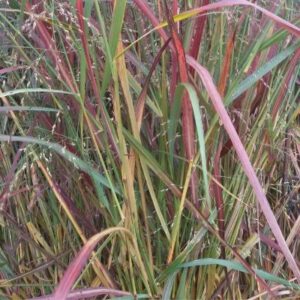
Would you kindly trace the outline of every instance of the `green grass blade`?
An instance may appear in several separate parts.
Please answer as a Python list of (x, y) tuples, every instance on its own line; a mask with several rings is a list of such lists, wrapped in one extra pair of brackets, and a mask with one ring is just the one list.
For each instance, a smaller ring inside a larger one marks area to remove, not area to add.
[(207, 168), (207, 162), (205, 150), (205, 140), (203, 127), (201, 115), (198, 98), (195, 90), (192, 85), (188, 84), (180, 84), (182, 85), (178, 87), (180, 88), (184, 88), (188, 91), (190, 100), (192, 105), (196, 127), (197, 131), (200, 154), (202, 166), (202, 171), (204, 184), (204, 188), (207, 204), (209, 209), (211, 209), (212, 205), (209, 192), (209, 186)]
[(0, 94), (0, 98), (2, 97), (6, 97), (15, 95), (19, 94), (38, 93), (49, 93), (62, 94), (73, 95), (77, 96), (77, 94), (72, 92), (59, 90), (53, 89), (34, 88), (33, 88), (25, 88), (21, 89), (17, 89), (4, 92), (1, 92)]
[[(205, 259), (200, 259), (189, 262), (178, 266), (178, 271), (183, 268), (190, 268), (203, 266), (216, 265), (225, 267), (229, 270), (233, 270), (245, 273), (249, 273), (247, 271), (242, 264), (239, 263), (234, 261), (226, 260), (222, 259), (204, 258)], [(267, 272), (258, 269), (254, 269), (255, 273), (260, 277), (271, 282), (281, 284), (289, 288), (297, 290), (300, 290), (300, 285), (296, 284), (277, 276), (275, 276)], [(169, 276), (168, 282), (166, 286), (169, 288), (170, 283), (174, 281), (176, 272), (175, 273)]]
[[(123, 21), (125, 13), (126, 5), (127, 1), (125, 0), (119, 0), (115, 2), (115, 6), (112, 19), (112, 25), (109, 38), (110, 54), (112, 58), (114, 57), (116, 52), (120, 33), (123, 25)], [(110, 62), (108, 61), (105, 66), (105, 70), (104, 72), (102, 85), (101, 90), (102, 94), (103, 93), (105, 92), (108, 86), (112, 73), (111, 69), (112, 67)]]
[(27, 106), (3, 106), (5, 107), (0, 107), (0, 113), (5, 113), (13, 111), (26, 111), (31, 112), (29, 111), (38, 112), (59, 112), (60, 110), (52, 108), (43, 107)]
[(257, 82), (264, 76), (271, 71), (291, 55), (298, 49), (300, 44), (298, 43), (284, 50), (278, 54), (269, 61), (262, 66), (257, 69), (254, 73), (249, 76), (238, 85), (231, 95), (226, 96), (225, 100), (224, 101), (227, 106), (231, 104), (235, 99), (241, 95)]
[[(0, 135), (0, 141), (13, 142), (25, 142), (33, 144), (36, 144), (47, 147), (49, 150), (53, 150), (73, 164), (75, 168), (79, 169), (85, 172), (91, 176), (96, 183), (100, 185), (108, 188), (114, 191), (115, 193), (120, 195), (120, 191), (115, 187), (105, 178), (97, 171), (91, 166), (75, 155), (58, 144), (45, 141), (31, 137), (12, 136), (4, 135)], [(105, 196), (103, 199), (101, 196), (100, 201), (103, 201), (103, 205), (107, 208), (109, 208), (109, 204)], [(102, 190), (99, 190), (101, 195), (103, 196)]]

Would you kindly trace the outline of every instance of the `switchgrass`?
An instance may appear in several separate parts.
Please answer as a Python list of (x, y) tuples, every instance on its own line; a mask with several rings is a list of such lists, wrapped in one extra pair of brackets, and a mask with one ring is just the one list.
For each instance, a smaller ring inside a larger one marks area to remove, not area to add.
[(0, 174), (1, 178), (0, 193), (0, 299), (105, 299), (262, 299), (266, 297), (294, 299), (300, 298), (299, 243), (300, 216), (299, 181), (300, 176), (299, 159), (299, 91), (300, 51), (299, 4), (294, 0), (249, 2), (244, 0), (220, 1), (199, 0), (185, 1), (140, 0), (94, 1), (22, 1), (0, 1), (0, 102)]

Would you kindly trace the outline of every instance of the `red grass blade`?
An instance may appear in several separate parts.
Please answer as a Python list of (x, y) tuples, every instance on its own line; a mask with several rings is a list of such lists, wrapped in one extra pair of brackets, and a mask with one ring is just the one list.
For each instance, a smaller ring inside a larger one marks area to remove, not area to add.
[(236, 31), (235, 29), (230, 35), (228, 40), (227, 43), (224, 60), (219, 82), (218, 86), (218, 90), (221, 96), (224, 97), (227, 84), (227, 80), (229, 75), (230, 68), (230, 64), (232, 56), (234, 46)]
[[(61, 58), (54, 42), (50, 34), (48, 29), (45, 24), (42, 20), (37, 19), (36, 24), (37, 22), (37, 31), (38, 31), (45, 49), (48, 51), (46, 52), (55, 65), (56, 67), (63, 79), (67, 84), (71, 91), (76, 93), (76, 86), (72, 80), (66, 67)], [(26, 3), (26, 8), (28, 12), (32, 11), (33, 7), (29, 2), (28, 0)]]
[(137, 121), (137, 125), (139, 132), (140, 130), (143, 116), (145, 104), (145, 101), (147, 93), (148, 87), (149, 87), (151, 78), (155, 70), (155, 69), (160, 61), (162, 55), (165, 50), (169, 44), (171, 40), (171, 38), (169, 38), (164, 44), (157, 54), (152, 64), (148, 74), (145, 80), (142, 85), (143, 87), (142, 91), (141, 91), (139, 96), (135, 107), (135, 112)]
[(209, 72), (194, 59), (191, 57), (187, 56), (187, 63), (193, 67), (200, 77), (216, 111), (218, 114), (230, 138), (239, 158), (245, 173), (247, 176), (268, 223), (291, 269), (299, 283), (300, 281), (300, 271), (294, 258), (288, 247), (283, 235), (261, 186), (259, 181), (251, 164), (250, 160), (246, 151), (232, 123), (223, 103), (222, 99), (215, 86), (212, 78)]
[[(197, 59), (198, 54), (199, 52), (201, 41), (204, 30), (205, 25), (207, 17), (207, 15), (203, 15), (205, 16), (199, 16), (197, 19), (193, 29), (194, 33), (190, 46), (189, 51), (190, 56), (191, 56), (196, 59)], [(209, 0), (203, 0), (203, 5), (205, 6), (209, 4)], [(194, 71), (193, 69), (192, 72)]]
[[(182, 122), (183, 138), (185, 154), (188, 161), (192, 161), (194, 159), (195, 151), (195, 143), (194, 145), (195, 137), (195, 130), (194, 125), (193, 110), (192, 105), (187, 92), (185, 91), (183, 95), (182, 106), (181, 105), (182, 115)], [(181, 41), (172, 18), (169, 14), (169, 10), (166, 4), (166, 12), (172, 36), (172, 40), (174, 44), (177, 56), (178, 68), (180, 79), (182, 83), (189, 83), (187, 64), (186, 63), (185, 52)], [(193, 171), (190, 182), (192, 198), (194, 203), (198, 206), (197, 193), (197, 179), (195, 171)]]
[(53, 300), (60, 300), (67, 299), (67, 296), (72, 287), (83, 268), (92, 252), (96, 245), (101, 240), (106, 236), (118, 232), (122, 232), (126, 233), (130, 235), (130, 233), (127, 229), (119, 227), (110, 228), (101, 232), (101, 233), (95, 235), (87, 241), (87, 242), (83, 247), (77, 256), (70, 265), (69, 265), (54, 294)]
[[(186, 155), (188, 160), (193, 160), (195, 151), (194, 142), (194, 126), (192, 105), (191, 104), (188, 97), (188, 95), (185, 91), (183, 98), (182, 107), (182, 116), (183, 136)], [(177, 56), (179, 71), (180, 79), (182, 83), (188, 83), (188, 75), (185, 54), (182, 43), (176, 30), (175, 25), (170, 16), (168, 14), (168, 18), (172, 35), (172, 39), (175, 46)], [(168, 7), (166, 7), (167, 15), (168, 13)]]
[[(134, 0), (134, 1), (137, 6), (142, 12), (149, 20), (152, 24), (154, 26), (160, 25), (158, 24), (160, 23), (159, 21), (154, 14), (152, 10), (149, 6), (145, 0)], [(164, 30), (162, 29), (158, 29), (158, 31), (163, 39), (166, 41), (168, 40), (168, 36)]]

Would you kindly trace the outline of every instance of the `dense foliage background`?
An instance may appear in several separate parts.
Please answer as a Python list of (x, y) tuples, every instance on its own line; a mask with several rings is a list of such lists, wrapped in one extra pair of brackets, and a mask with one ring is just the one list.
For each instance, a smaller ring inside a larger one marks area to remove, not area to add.
[(299, 263), (300, 194), (299, 63), (300, 51), (299, 2), (295, 0), (253, 1), (168, 0), (42, 1), (0, 1), (0, 294), (0, 299), (54, 299), (121, 298), (194, 299), (263, 299), (267, 294), (276, 298), (299, 299), (300, 276)]

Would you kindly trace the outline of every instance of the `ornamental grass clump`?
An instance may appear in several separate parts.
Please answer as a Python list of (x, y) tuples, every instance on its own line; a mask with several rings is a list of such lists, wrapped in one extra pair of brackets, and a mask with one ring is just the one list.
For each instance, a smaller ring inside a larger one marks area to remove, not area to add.
[(186, 1), (176, 0), (38, 1), (11, 1), (0, 2), (0, 102), (0, 299), (261, 299), (267, 297), (296, 299), (300, 297), (299, 232), (300, 228), (299, 107), (300, 36), (299, 7), (297, 1), (196, 0)]

